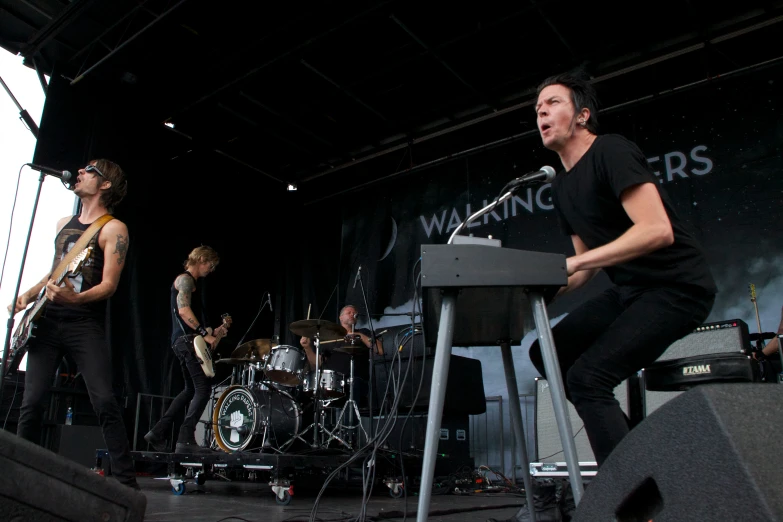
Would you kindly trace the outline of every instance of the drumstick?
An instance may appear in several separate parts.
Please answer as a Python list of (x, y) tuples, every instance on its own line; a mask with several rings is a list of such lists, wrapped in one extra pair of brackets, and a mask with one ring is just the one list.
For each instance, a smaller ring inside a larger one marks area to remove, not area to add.
[(311, 303), (308, 305), (307, 321), (308, 320), (309, 320), (310, 315)]

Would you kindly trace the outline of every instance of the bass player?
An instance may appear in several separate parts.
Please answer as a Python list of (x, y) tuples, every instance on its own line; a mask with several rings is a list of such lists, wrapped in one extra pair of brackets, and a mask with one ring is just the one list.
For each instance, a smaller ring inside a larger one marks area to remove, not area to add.
[[(139, 490), (121, 410), (113, 393), (108, 349), (104, 328), (107, 300), (115, 293), (125, 263), (129, 242), (127, 225), (109, 215), (127, 193), (127, 178), (118, 164), (105, 159), (96, 159), (80, 170), (73, 189), (81, 204), (81, 213), (59, 219), (55, 241), (55, 255), (52, 271), (33, 287), (18, 297), (14, 313), (25, 310), (31, 302), (47, 304), (42, 314), (35, 322), (35, 335), (28, 349), (24, 391), (17, 431), (20, 437), (40, 445), (40, 432), (45, 405), (45, 398), (51, 384), (52, 375), (65, 351), (73, 357), (83, 377), (91, 403), (99, 420), (110, 457), (112, 476), (126, 486)], [(91, 254), (80, 271), (69, 275), (60, 285), (56, 284), (54, 270), (92, 224), (105, 216), (108, 220), (90, 240)], [(45, 293), (36, 298), (45, 287)]]
[(195, 439), (195, 428), (207, 405), (211, 389), (210, 380), (196, 353), (194, 339), (200, 335), (213, 350), (217, 340), (225, 334), (228, 325), (224, 324), (211, 333), (204, 326), (204, 318), (201, 308), (201, 299), (193, 299), (197, 281), (213, 272), (219, 263), (219, 257), (216, 251), (208, 246), (200, 246), (192, 250), (184, 264), (185, 271), (177, 276), (171, 287), (170, 305), (172, 324), (171, 342), (173, 351), (179, 360), (185, 384), (183, 391), (179, 393), (161, 419), (143, 438), (158, 451), (168, 451), (168, 446), (165, 434), (170, 431), (177, 415), (187, 408), (187, 413), (179, 431), (174, 453), (212, 453), (211, 449), (199, 446)]

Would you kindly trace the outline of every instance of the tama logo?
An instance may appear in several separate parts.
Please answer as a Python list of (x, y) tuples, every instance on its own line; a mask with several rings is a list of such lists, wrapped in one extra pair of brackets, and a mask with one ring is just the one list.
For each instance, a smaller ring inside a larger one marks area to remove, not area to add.
[(704, 365), (687, 366), (682, 369), (684, 375), (706, 374), (711, 373), (710, 364), (706, 364)]

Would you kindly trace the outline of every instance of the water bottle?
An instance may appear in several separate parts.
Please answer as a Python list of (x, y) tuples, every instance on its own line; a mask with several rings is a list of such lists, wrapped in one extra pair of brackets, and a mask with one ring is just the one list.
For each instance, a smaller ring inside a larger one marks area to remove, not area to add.
[(72, 425), (73, 415), (73, 411), (72, 407), (69, 406), (67, 410), (66, 415), (65, 424), (68, 425)]

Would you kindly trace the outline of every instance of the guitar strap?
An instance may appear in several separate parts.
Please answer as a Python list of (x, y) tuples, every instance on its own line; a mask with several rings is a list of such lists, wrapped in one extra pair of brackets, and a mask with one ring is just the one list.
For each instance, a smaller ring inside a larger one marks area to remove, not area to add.
[(93, 222), (82, 234), (74, 245), (53, 271), (51, 275), (57, 275), (63, 272), (68, 265), (72, 262), (75, 257), (85, 249), (91, 240), (105, 224), (115, 218), (109, 214), (105, 214)]

